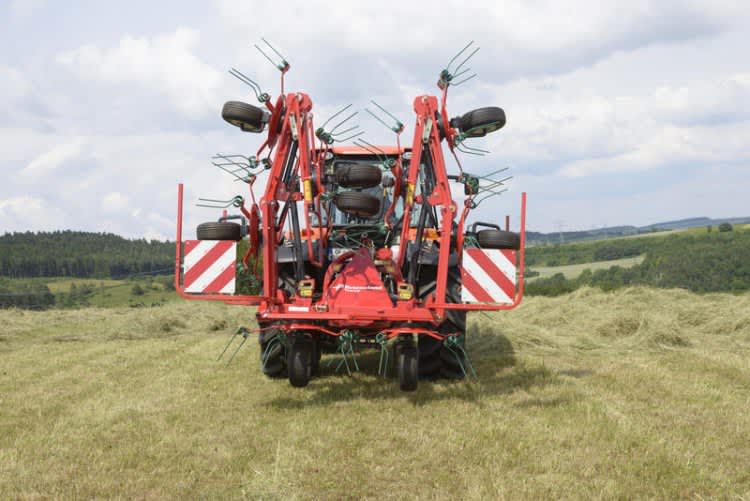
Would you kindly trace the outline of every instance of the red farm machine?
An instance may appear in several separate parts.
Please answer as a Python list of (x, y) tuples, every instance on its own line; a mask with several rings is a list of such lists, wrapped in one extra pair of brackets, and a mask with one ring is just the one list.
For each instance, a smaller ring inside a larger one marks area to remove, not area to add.
[[(468, 174), (461, 166), (458, 153), (482, 153), (464, 142), (500, 129), (505, 123), (505, 113), (498, 107), (480, 108), (451, 119), (446, 107), (448, 89), (466, 80), (462, 68), (475, 51), (468, 44), (439, 75), (440, 96), (420, 95), (414, 101), (415, 122), (411, 147), (401, 146), (402, 123), (376, 103), (378, 113), (366, 110), (395, 133), (395, 146), (375, 146), (363, 140), (347, 122), (354, 114), (342, 109), (317, 129), (313, 123), (313, 100), (303, 92), (284, 92), (284, 76), (290, 65), (266, 40), (273, 59), (256, 46), (281, 71), (281, 92), (275, 102), (254, 81), (234, 69), (229, 72), (250, 86), (265, 109), (235, 100), (224, 104), (222, 118), (243, 131), (266, 135), (255, 155), (216, 155), (213, 163), (249, 186), (249, 198), (239, 195), (228, 201), (202, 199), (202, 206), (235, 207), (241, 213), (198, 225), (196, 240), (182, 241), (182, 184), (178, 189), (178, 206), (175, 284), (183, 298), (256, 306), (262, 372), (269, 377), (287, 377), (293, 386), (303, 387), (320, 372), (321, 352), (337, 352), (340, 356), (338, 369), (358, 370), (357, 353), (364, 348), (380, 349), (379, 373), (385, 374), (394, 365), (401, 390), (415, 390), (420, 379), (462, 378), (473, 372), (465, 346), (466, 318), (468, 311), (512, 309), (520, 303), (523, 293), (525, 222), (525, 193), (521, 198), (520, 232), (510, 232), (507, 216), (504, 229), (496, 224), (466, 221), (470, 213), (482, 200), (500, 193), (504, 179)], [(260, 178), (266, 183), (258, 201), (252, 188)], [(463, 201), (455, 202), (450, 184), (462, 189)], [(240, 277), (253, 285), (249, 292), (237, 290)], [(446, 160), (449, 151), (455, 172), (449, 175)], [(243, 344), (251, 331), (240, 328)], [(337, 145), (353, 139), (353, 145)]]

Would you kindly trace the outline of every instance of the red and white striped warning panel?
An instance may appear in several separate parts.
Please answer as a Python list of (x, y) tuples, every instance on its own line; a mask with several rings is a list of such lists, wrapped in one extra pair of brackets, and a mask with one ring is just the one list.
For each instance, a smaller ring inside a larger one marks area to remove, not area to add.
[(476, 303), (497, 303), (508, 304), (512, 303), (516, 293), (516, 251), (512, 250), (466, 248), (463, 253), (462, 268), (462, 291), (461, 298), (463, 302)]
[(236, 241), (200, 240), (185, 240), (184, 245), (184, 272), (183, 285), (186, 292), (191, 293), (213, 293), (234, 294), (235, 290), (236, 266)]

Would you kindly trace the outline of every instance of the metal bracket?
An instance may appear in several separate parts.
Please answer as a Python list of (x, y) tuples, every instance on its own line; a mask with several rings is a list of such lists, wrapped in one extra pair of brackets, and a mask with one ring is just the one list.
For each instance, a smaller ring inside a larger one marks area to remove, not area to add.
[(425, 121), (422, 137), (422, 142), (426, 144), (429, 142), (429, 138), (432, 130), (433, 122), (431, 118), (427, 118)]

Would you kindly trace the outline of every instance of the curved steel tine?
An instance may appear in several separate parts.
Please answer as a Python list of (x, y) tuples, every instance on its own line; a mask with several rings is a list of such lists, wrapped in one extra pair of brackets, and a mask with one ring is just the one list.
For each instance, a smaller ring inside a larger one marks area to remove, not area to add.
[(335, 113), (324, 122), (320, 128), (325, 129), (326, 125), (334, 118), (342, 113), (348, 109), (353, 105), (350, 103), (340, 110)]
[(216, 153), (213, 158), (229, 159), (234, 158), (241, 158), (244, 160), (249, 161), (249, 158), (243, 155), (237, 154), (223, 155), (225, 154)]
[(238, 167), (247, 168), (247, 169), (251, 168), (250, 164), (241, 162), (238, 162), (230, 160), (224, 160), (223, 162), (219, 162), (214, 160), (215, 161), (212, 161), (213, 164), (218, 166), (219, 165), (227, 166), (228, 165)]
[(264, 38), (262, 36), (261, 39), (282, 61), (282, 65), (288, 68), (289, 64), (284, 56), (273, 46)]
[(363, 139), (359, 139), (360, 144), (358, 146), (362, 147), (368, 151), (376, 156), (381, 163), (387, 163), (387, 154), (383, 150), (372, 144)]
[(482, 202), (494, 196), (498, 196), (507, 191), (509, 190), (507, 188), (498, 192), (493, 192), (483, 197), (477, 201), (475, 202), (475, 206), (477, 206)]
[(456, 83), (452, 83), (453, 87), (461, 85), (467, 82), (477, 76), (477, 74), (476, 73)]
[(227, 208), (233, 204), (234, 198), (229, 200), (223, 200), (203, 198), (197, 199), (202, 202), (212, 202), (209, 204), (197, 204), (195, 205), (201, 207), (218, 208)]
[(489, 177), (493, 176), (502, 172), (506, 171), (510, 168), (508, 167), (504, 167), (493, 172), (486, 174), (482, 176), (478, 175), (473, 175), (471, 176), (486, 180), (495, 181)]
[(398, 134), (402, 132), (404, 128), (404, 124), (400, 120), (387, 110), (383, 107), (373, 100), (370, 102), (392, 119), (394, 120), (395, 124), (394, 126), (389, 126), (386, 122), (376, 115), (373, 112), (366, 108), (365, 109), (368, 113), (378, 120), (383, 124), (394, 132)]
[(333, 127), (330, 131), (331, 134), (342, 125), (358, 114), (358, 111), (354, 111), (354, 112), (345, 118), (340, 122)]
[(392, 114), (386, 109), (373, 100), (371, 100), (372, 105), (373, 104), (399, 124), (403, 123), (396, 117)]
[(452, 75), (452, 76), (454, 79), (472, 70), (470, 69), (472, 68), (466, 68), (460, 72)]
[(278, 64), (271, 59), (257, 44), (254, 44), (254, 46), (268, 61), (278, 69), (281, 69)]
[[(471, 59), (480, 49), (481, 48), (477, 47), (458, 65), (459, 66), (454, 69), (454, 72), (458, 72), (463, 65)], [(454, 76), (455, 78), (455, 73)]]
[(258, 98), (262, 92), (260, 85), (251, 79), (235, 68), (231, 68), (229, 71), (230, 74), (236, 78), (252, 88)]
[(373, 149), (371, 150), (367, 150), (373, 152), (373, 150), (377, 151), (378, 152), (384, 156), (387, 156), (385, 152), (383, 150), (376, 146), (363, 139), (358, 140)]
[(261, 37), (261, 40), (281, 59), (280, 63), (275, 62), (272, 58), (265, 53), (257, 44), (254, 44), (255, 48), (272, 64), (280, 71), (283, 73), (287, 71), (290, 66), (288, 62), (280, 52), (273, 47), (268, 41)]
[(392, 127), (379, 117), (371, 111), (369, 109), (365, 108), (365, 111), (378, 121), (389, 129), (392, 129)]
[(219, 164), (214, 163), (215, 166), (218, 167), (236, 178), (244, 182), (247, 182), (247, 179), (244, 178), (238, 175), (237, 175), (236, 171), (234, 171), (230, 170)]
[(351, 136), (344, 139), (336, 140), (339, 142), (345, 142), (365, 134), (365, 131), (361, 131)]
[(474, 42), (472, 39), (464, 48), (463, 48), (456, 54), (453, 57), (446, 66), (446, 70), (450, 71), (450, 67), (457, 58), (471, 46)]
[(238, 163), (238, 162), (227, 161), (223, 163), (215, 162), (216, 161), (212, 162), (213, 165), (219, 167), (224, 167), (229, 166), (233, 167), (235, 172), (239, 169), (246, 170), (250, 171), (250, 167), (249, 164)]
[(358, 126), (360, 125), (356, 125), (354, 126), (349, 128), (338, 132), (338, 133), (335, 134), (334, 135), (332, 131), (331, 134), (334, 138), (335, 137), (346, 134), (360, 127)]
[(508, 176), (508, 177), (501, 179), (502, 180), (493, 181), (489, 184), (483, 187), (481, 185), (480, 188), (490, 190), (495, 188), (495, 187), (503, 185), (506, 181), (508, 181), (514, 177), (512, 176)]
[(478, 148), (472, 147), (464, 143), (463, 142), (463, 147), (466, 149), (480, 153), (484, 154), (488, 154), (491, 152), (488, 150), (486, 150)]
[[(484, 153), (480, 153), (471, 151), (464, 149), (465, 145), (463, 143), (459, 143), (454, 147), (459, 151), (468, 154), (470, 154), (480, 156), (484, 156)], [(464, 146), (462, 149), (462, 145)]]

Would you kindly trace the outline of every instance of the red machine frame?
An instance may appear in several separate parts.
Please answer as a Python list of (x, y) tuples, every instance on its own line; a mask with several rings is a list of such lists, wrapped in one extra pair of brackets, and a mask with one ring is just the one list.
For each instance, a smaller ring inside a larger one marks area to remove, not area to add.
[[(465, 202), (460, 214), (452, 196), (441, 142), (445, 139), (463, 175), (463, 170), (454, 150), (459, 132), (450, 123), (446, 106), (448, 85), (441, 86), (442, 99), (427, 95), (417, 97), (414, 101), (416, 120), (406, 186), (402, 185), (401, 154), (392, 169), (396, 177), (393, 203), (388, 212), (392, 212), (397, 197), (403, 195), (404, 222), (400, 231), (399, 250), (394, 262), (396, 271), (402, 269), (407, 254), (410, 226), (408, 222), (415, 204), (428, 204), (440, 210), (439, 252), (435, 293), (422, 302), (414, 298), (396, 302), (394, 306), (375, 310), (363, 306), (347, 313), (328, 312), (320, 302), (314, 304), (311, 298), (295, 296), (288, 298), (276, 287), (278, 281), (277, 244), (283, 235), (286, 212), (276, 224), (281, 203), (302, 203), (307, 250), (311, 265), (322, 268), (325, 254), (325, 236), (332, 228), (323, 226), (321, 195), (325, 191), (321, 178), (326, 153), (338, 151), (323, 141), (316, 145), (312, 113), (313, 101), (304, 93), (283, 94), (283, 75), (282, 71), (282, 93), (273, 106), (268, 99), (265, 104), (270, 112), (267, 137), (257, 152), (258, 159), (265, 150), (274, 154), (264, 195), (256, 205), (251, 182), (249, 187), (253, 206), (248, 210), (243, 203), (241, 210), (251, 221), (260, 213), (260, 231), (262, 235), (263, 291), (259, 296), (186, 293), (181, 284), (182, 260), (183, 184), (178, 184), (175, 268), (175, 287), (179, 295), (185, 299), (215, 301), (236, 305), (259, 306), (256, 314), (260, 323), (273, 322), (285, 331), (311, 330), (333, 336), (340, 336), (350, 327), (363, 327), (372, 332), (379, 332), (389, 338), (403, 334), (420, 334), (443, 340), (446, 336), (426, 328), (410, 326), (415, 323), (437, 326), (445, 319), (446, 310), (475, 311), (495, 311), (513, 309), (521, 303), (524, 291), (526, 216), (526, 193), (522, 193), (520, 217), (520, 244), (517, 267), (517, 290), (511, 304), (471, 304), (446, 302), (446, 292), (453, 222), (458, 218), (455, 233), (459, 263), (463, 254), (463, 237), (466, 218), (472, 207), (470, 196)], [(420, 164), (428, 155), (437, 178), (433, 192), (425, 198), (415, 193)], [(283, 178), (287, 171), (298, 177), (301, 190), (289, 190)], [(318, 231), (318, 256), (314, 251), (312, 235)], [(311, 226), (310, 213), (317, 213), (318, 228)], [(397, 142), (396, 152), (405, 152)], [(242, 260), (247, 266), (249, 254)], [(295, 311), (301, 307), (306, 307), (308, 311)], [(314, 324), (323, 320), (327, 326)]]

